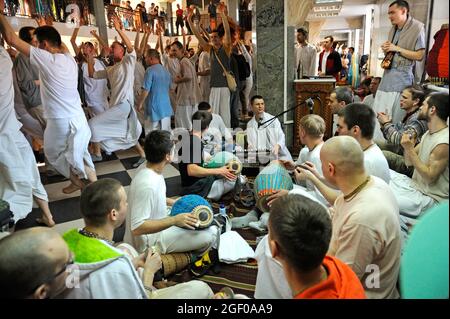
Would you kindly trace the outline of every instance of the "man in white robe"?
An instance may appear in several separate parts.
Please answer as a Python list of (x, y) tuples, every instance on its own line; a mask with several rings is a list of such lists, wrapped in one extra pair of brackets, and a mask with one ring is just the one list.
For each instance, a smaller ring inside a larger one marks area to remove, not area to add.
[[(292, 157), (285, 144), (285, 136), (280, 123), (278, 119), (273, 119), (273, 115), (265, 112), (265, 104), (262, 96), (257, 95), (252, 97), (251, 102), (250, 100), (254, 116), (247, 124), (247, 133), (248, 147), (249, 151), (256, 151), (261, 152), (270, 151), (270, 159), (278, 159), (292, 161)], [(264, 124), (260, 124), (272, 119), (274, 120)]]
[[(40, 176), (32, 150), (28, 142), (20, 130), (23, 125), (17, 120), (14, 108), (14, 94), (12, 70), (13, 63), (6, 50), (0, 46), (0, 84), (0, 198), (8, 202), (13, 213), (15, 222), (26, 217), (31, 212), (34, 198), (43, 212), (42, 217), (36, 221), (51, 227), (55, 225), (48, 204), (48, 199), (47, 194), (40, 180)], [(0, 15), (0, 24), (4, 18)]]
[(91, 134), (83, 111), (81, 107), (81, 101), (77, 89), (77, 78), (73, 75), (78, 73), (77, 65), (66, 46), (62, 43), (60, 34), (53, 27), (47, 26), (40, 27), (35, 30), (35, 34), (39, 43), (39, 48), (34, 47), (20, 39), (15, 33), (13, 29), (4, 16), (0, 14), (0, 30), (7, 42), (21, 53), (30, 57), (31, 64), (36, 66), (39, 70), (41, 97), (44, 107), (44, 115), (48, 121), (44, 134), (44, 151), (49, 162), (60, 174), (71, 180), (72, 184), (65, 188), (63, 192), (70, 192), (79, 188), (86, 186), (82, 179), (87, 179), (91, 182), (96, 180), (95, 169), (87, 148)]
[(126, 47), (117, 41), (112, 44), (112, 50), (116, 64), (101, 71), (94, 71), (93, 56), (88, 56), (88, 64), (89, 76), (96, 79), (107, 78), (111, 85), (111, 97), (109, 102), (110, 106), (109, 109), (89, 120), (89, 125), (92, 132), (91, 142), (94, 142), (93, 161), (100, 161), (102, 158), (100, 148), (109, 153), (119, 150), (123, 150), (136, 146), (141, 157), (145, 157), (143, 150), (138, 143), (138, 139), (142, 131), (142, 127), (139, 122), (134, 107), (134, 93), (133, 89), (136, 58), (136, 53), (130, 41), (122, 30), (119, 18), (114, 15), (113, 20), (116, 30), (121, 37)]

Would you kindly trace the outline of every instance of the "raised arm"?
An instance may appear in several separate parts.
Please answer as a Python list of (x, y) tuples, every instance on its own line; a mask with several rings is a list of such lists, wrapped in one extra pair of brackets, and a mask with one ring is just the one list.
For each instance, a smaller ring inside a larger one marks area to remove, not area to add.
[(229, 57), (231, 55), (232, 47), (232, 42), (231, 38), (230, 27), (228, 22), (228, 18), (225, 13), (226, 7), (222, 4), (220, 4), (217, 9), (222, 19), (222, 21), (225, 33), (224, 35), (223, 44), (225, 51)]
[(76, 56), (78, 55), (81, 49), (81, 46), (78, 46), (76, 43), (76, 39), (80, 28), (79, 27), (75, 27), (77, 28), (74, 28), (72, 35), (70, 39), (70, 42), (74, 51)]
[(190, 13), (187, 18), (186, 20), (195, 36), (198, 40), (200, 45), (204, 48), (205, 51), (209, 52), (211, 48), (211, 45), (207, 42), (205, 41), (201, 35), (199, 30), (196, 25), (192, 22), (192, 13)]
[[(141, 55), (142, 54), (140, 42), (140, 31), (138, 30), (136, 30), (136, 34), (134, 44), (134, 49), (135, 47), (137, 57), (139, 58)], [(143, 41), (145, 37), (146, 36), (144, 36)]]
[(111, 18), (115, 29), (121, 38), (125, 45), (128, 53), (132, 53), (134, 49), (132, 44), (131, 42), (122, 29), (122, 25), (120, 20), (116, 14), (114, 14)]
[(24, 41), (19, 38), (16, 34), (11, 26), (2, 13), (3, 11), (3, 5), (4, 7), (3, 1), (0, 1), (0, 32), (5, 40), (9, 45), (13, 47), (26, 56), (30, 56), (31, 45)]
[(145, 29), (144, 27), (144, 35), (142, 41), (140, 45), (140, 51), (141, 51), (143, 56), (145, 56), (145, 52), (148, 41), (150, 34), (151, 31), (149, 27), (147, 25)]
[(108, 43), (107, 43), (97, 34), (95, 30), (93, 30), (90, 32), (93, 37), (97, 40), (100, 46), (100, 51), (104, 50), (103, 49), (103, 48), (108, 47)]

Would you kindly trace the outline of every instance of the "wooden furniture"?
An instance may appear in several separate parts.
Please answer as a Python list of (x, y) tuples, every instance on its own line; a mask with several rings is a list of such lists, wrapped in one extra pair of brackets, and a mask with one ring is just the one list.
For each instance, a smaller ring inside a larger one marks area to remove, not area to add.
[[(294, 83), (296, 94), (296, 103), (299, 104), (309, 98), (313, 98), (314, 104), (312, 113), (319, 115), (325, 120), (326, 128), (324, 139), (326, 139), (332, 136), (332, 132), (333, 116), (328, 106), (328, 99), (335, 87), (336, 82), (334, 78), (321, 78), (317, 79), (307, 79), (295, 80)], [(295, 110), (294, 123), (294, 141), (292, 150), (294, 154), (298, 154), (302, 146), (299, 136), (299, 130), (298, 123), (303, 116), (310, 114), (310, 110), (306, 105), (302, 105)]]

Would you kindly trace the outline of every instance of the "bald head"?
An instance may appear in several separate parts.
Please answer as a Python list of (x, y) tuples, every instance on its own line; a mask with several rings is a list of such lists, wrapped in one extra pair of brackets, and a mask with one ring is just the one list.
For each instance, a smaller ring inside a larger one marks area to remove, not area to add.
[(0, 299), (6, 296), (9, 298), (26, 298), (31, 296), (36, 288), (41, 285), (48, 282), (58, 270), (59, 265), (64, 264), (68, 258), (69, 251), (67, 245), (59, 234), (55, 231), (51, 229), (42, 227), (35, 227), (24, 230), (18, 231), (0, 240)]
[(351, 175), (355, 173), (360, 173), (364, 171), (364, 155), (360, 145), (353, 137), (347, 136), (336, 136), (326, 141), (321, 150), (321, 159), (323, 164), (333, 163), (338, 174)]

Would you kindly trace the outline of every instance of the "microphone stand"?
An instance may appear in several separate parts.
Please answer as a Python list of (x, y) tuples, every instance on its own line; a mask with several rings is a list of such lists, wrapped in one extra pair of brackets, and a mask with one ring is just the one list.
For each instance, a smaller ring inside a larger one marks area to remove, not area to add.
[(270, 125), (273, 121), (286, 113), (294, 110), (300, 106), (305, 104), (309, 106), (310, 114), (314, 113), (313, 112), (313, 108), (314, 102), (313, 104), (312, 98), (309, 98), (304, 101), (298, 104), (293, 107), (282, 112), (263, 122), (261, 123), (258, 122), (258, 128), (259, 128), (264, 125), (268, 124)]

